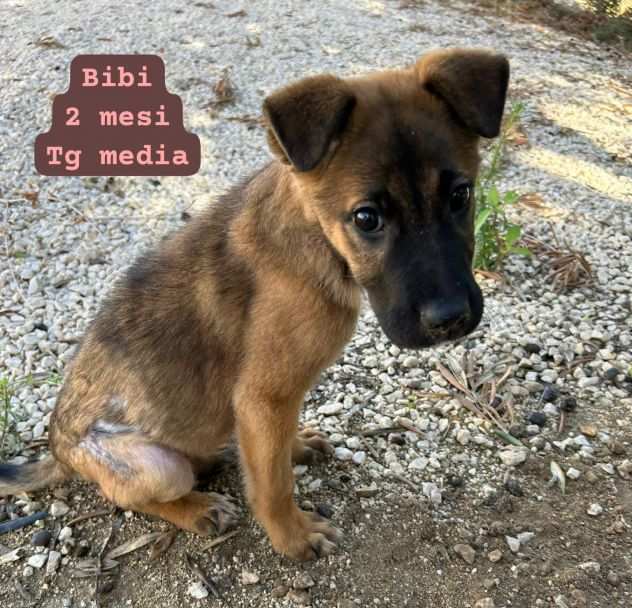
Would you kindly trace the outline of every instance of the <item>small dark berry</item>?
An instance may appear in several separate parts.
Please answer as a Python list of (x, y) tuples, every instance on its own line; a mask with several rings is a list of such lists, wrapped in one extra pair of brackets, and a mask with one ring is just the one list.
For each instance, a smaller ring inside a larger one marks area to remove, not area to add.
[(514, 496), (519, 497), (524, 496), (524, 492), (520, 484), (517, 480), (513, 479), (509, 479), (505, 482), (504, 486), (507, 491)]
[(546, 424), (546, 415), (542, 412), (531, 412), (528, 417), (528, 421), (532, 424), (542, 427)]
[(547, 385), (544, 389), (542, 396), (542, 400), (547, 403), (552, 403), (557, 400), (559, 396), (559, 392), (557, 388), (551, 385)]
[(327, 519), (331, 519), (334, 513), (334, 509), (331, 505), (324, 503), (317, 505), (316, 510), (318, 514)]
[(605, 377), (608, 381), (613, 382), (617, 379), (617, 376), (621, 373), (619, 369), (612, 367), (614, 368), (610, 368), (604, 373)]

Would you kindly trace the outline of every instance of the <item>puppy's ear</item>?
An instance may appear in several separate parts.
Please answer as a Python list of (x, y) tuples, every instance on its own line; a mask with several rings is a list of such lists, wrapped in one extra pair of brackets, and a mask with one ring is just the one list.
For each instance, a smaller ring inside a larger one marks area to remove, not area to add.
[(268, 127), (268, 142), (273, 153), (290, 163), (299, 171), (304, 172), (315, 168), (338, 139), (345, 127), (355, 104), (355, 97), (344, 80), (333, 76), (325, 75), (307, 78), (276, 91), (266, 98), (263, 105), (263, 111)]
[(434, 51), (422, 57), (416, 64), (416, 70), (423, 86), (431, 92), (442, 98), (466, 127), (475, 133), (488, 138), (495, 137), (499, 134), (509, 78), (509, 63), (504, 56), (489, 51), (474, 49), (450, 49)]

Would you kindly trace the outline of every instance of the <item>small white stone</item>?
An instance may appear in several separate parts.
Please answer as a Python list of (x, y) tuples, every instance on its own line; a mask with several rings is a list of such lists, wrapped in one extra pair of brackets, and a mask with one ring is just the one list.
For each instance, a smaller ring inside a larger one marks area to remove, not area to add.
[(525, 448), (512, 447), (499, 451), (498, 456), (503, 463), (507, 466), (516, 466), (525, 462), (527, 458), (528, 454), (528, 450)]
[(46, 566), (46, 576), (52, 576), (57, 570), (62, 557), (61, 553), (53, 550), (49, 552), (48, 556), (48, 560)]
[(293, 468), (294, 474), (296, 477), (300, 477), (306, 473), (308, 469), (308, 465), (297, 465)]
[(353, 452), (348, 448), (339, 446), (335, 448), (335, 457), (339, 460), (343, 461), (347, 461), (352, 460), (353, 456)]
[(200, 581), (198, 581), (193, 583), (188, 587), (187, 591), (189, 595), (196, 599), (203, 599), (208, 598), (209, 592), (205, 585)]
[(419, 361), (417, 357), (413, 356), (409, 356), (405, 358), (403, 362), (403, 366), (407, 368), (414, 368), (418, 366), (419, 365)]
[(70, 509), (68, 505), (61, 501), (54, 501), (51, 505), (49, 511), (50, 515), (55, 518), (64, 516), (68, 513)]
[(592, 572), (598, 574), (601, 570), (601, 566), (599, 562), (595, 561), (590, 561), (579, 564), (577, 567), (585, 571)]
[(365, 451), (358, 451), (353, 454), (352, 460), (355, 464), (360, 465), (362, 465), (366, 460), (367, 459), (367, 455)]
[(314, 480), (308, 484), (308, 490), (313, 492), (316, 491), (320, 490), (320, 489), (322, 485), (322, 479), (316, 479)]
[(510, 536), (506, 536), (505, 538), (510, 550), (514, 553), (517, 553), (520, 549), (520, 541), (518, 538)]
[(419, 457), (411, 461), (407, 468), (414, 470), (423, 471), (427, 467), (428, 463), (428, 459), (424, 457)]
[(46, 427), (45, 423), (41, 420), (34, 426), (32, 433), (33, 439), (37, 439), (42, 437), (46, 431)]
[(343, 411), (344, 407), (343, 403), (336, 402), (336, 403), (325, 404), (321, 406), (317, 409), (317, 413), (327, 416), (335, 415)]
[(27, 560), (27, 564), (32, 567), (36, 569), (41, 569), (46, 563), (48, 558), (48, 554), (44, 553), (40, 553), (32, 556)]
[(600, 504), (596, 503), (592, 503), (587, 510), (587, 514), (594, 517), (601, 515), (603, 512), (603, 508)]
[(359, 438), (354, 436), (347, 439), (345, 443), (347, 447), (353, 450), (357, 450), (361, 448), (362, 447), (362, 443), (360, 439)]
[(471, 432), (466, 429), (461, 429), (457, 432), (456, 437), (456, 439), (459, 444), (464, 445), (464, 446), (468, 444), (471, 438)]
[(610, 475), (614, 475), (615, 471), (615, 469), (612, 463), (602, 463), (598, 466), (605, 472)]
[(259, 575), (255, 572), (249, 571), (244, 569), (241, 573), (241, 580), (242, 584), (246, 585), (250, 585), (257, 584), (260, 579)]
[(58, 538), (59, 541), (62, 542), (72, 537), (73, 535), (73, 531), (71, 527), (65, 526), (60, 530)]
[(517, 537), (518, 540), (521, 545), (524, 545), (531, 541), (535, 536), (535, 533), (531, 532), (524, 532), (518, 534)]
[(581, 475), (581, 471), (573, 467), (572, 467), (568, 469), (566, 473), (567, 477), (573, 480), (577, 480)]

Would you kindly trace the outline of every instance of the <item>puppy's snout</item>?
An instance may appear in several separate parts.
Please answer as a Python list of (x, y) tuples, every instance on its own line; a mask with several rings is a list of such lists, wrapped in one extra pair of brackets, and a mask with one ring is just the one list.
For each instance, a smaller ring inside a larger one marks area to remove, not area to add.
[(452, 298), (433, 301), (425, 306), (420, 312), (422, 323), (430, 334), (452, 334), (457, 332), (468, 325), (471, 318), (471, 310), (469, 302), (467, 298)]

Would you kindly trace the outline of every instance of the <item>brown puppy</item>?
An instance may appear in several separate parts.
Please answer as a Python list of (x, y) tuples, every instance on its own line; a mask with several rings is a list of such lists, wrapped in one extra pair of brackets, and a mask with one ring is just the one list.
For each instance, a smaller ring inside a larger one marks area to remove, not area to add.
[(310, 77), (275, 92), (263, 103), (270, 146), (277, 159), (228, 193), (157, 248), (135, 262), (96, 317), (68, 371), (50, 426), (51, 456), (36, 464), (0, 467), (0, 494), (37, 489), (75, 473), (98, 484), (104, 495), (119, 506), (153, 514), (200, 534), (227, 527), (236, 517), (232, 504), (221, 496), (193, 491), (196, 478), (236, 436), (250, 504), (277, 551), (302, 560), (330, 552), (339, 532), (298, 509), (293, 500), (292, 462), (308, 461), (329, 447), (322, 433), (297, 429), (302, 397), (325, 367), (333, 362), (353, 333), (364, 288), (386, 334), (400, 346), (418, 348), (465, 335), (480, 322), (483, 298), (472, 276), (473, 234), (473, 187), (479, 162), (478, 138), (498, 135), (510, 69), (504, 57), (485, 51), (457, 49), (426, 54), (413, 67), (344, 80), (333, 76)]

